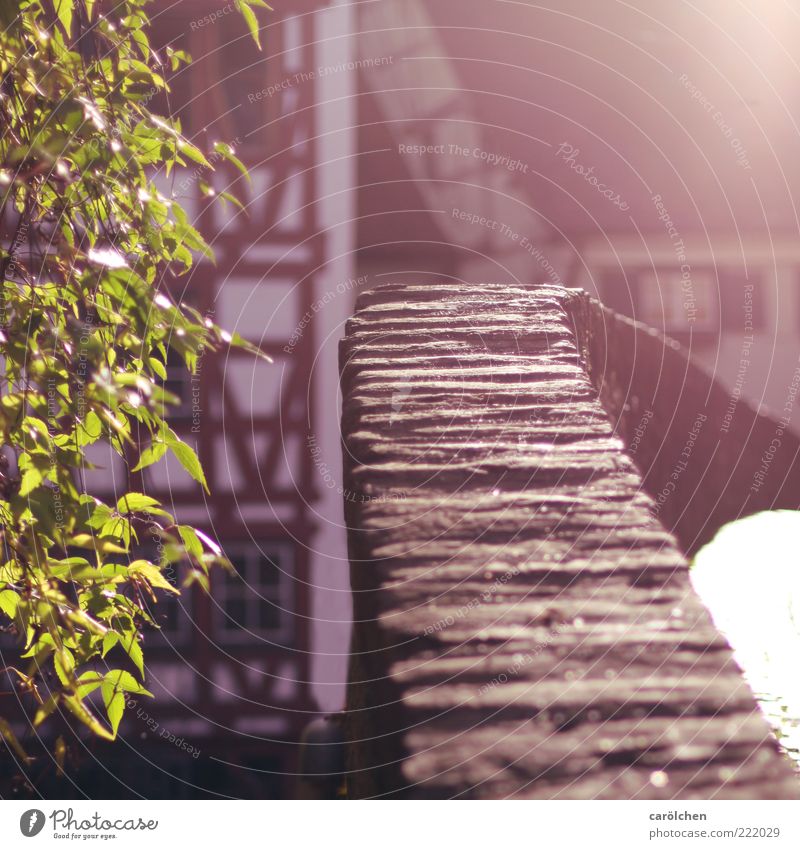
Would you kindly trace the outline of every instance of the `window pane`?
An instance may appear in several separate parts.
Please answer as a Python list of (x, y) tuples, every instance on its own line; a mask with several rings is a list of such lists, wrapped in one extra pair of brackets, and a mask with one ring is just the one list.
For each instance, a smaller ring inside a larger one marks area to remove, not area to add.
[(235, 574), (226, 573), (217, 585), (220, 590), (218, 597), (221, 609), (217, 621), (221, 632), (237, 639), (247, 639), (246, 631), (274, 639), (289, 625), (289, 618), (284, 612), (287, 585), (292, 566), (291, 547), (269, 539), (262, 544), (230, 542), (222, 546), (235, 570)]
[(228, 600), (225, 606), (226, 610), (226, 615), (223, 621), (224, 628), (228, 631), (235, 631), (242, 627), (249, 627), (250, 623), (247, 620), (247, 606), (244, 598), (233, 598)]
[(275, 588), (279, 585), (281, 577), (280, 558), (274, 555), (267, 554), (263, 554), (259, 559), (259, 572), (258, 579), (260, 584), (265, 587)]
[(260, 601), (258, 607), (259, 620), (258, 624), (258, 628), (263, 631), (270, 631), (278, 628), (280, 621), (280, 611), (278, 606), (274, 603), (266, 599)]

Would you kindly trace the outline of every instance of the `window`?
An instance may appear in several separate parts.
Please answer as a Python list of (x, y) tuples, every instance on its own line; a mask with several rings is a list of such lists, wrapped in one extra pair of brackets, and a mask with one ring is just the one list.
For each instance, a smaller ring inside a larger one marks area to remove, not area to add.
[(600, 288), (599, 295), (604, 305), (626, 316), (632, 316), (634, 312), (632, 297), (633, 274), (624, 267), (603, 270), (600, 274)]
[(655, 269), (644, 271), (638, 275), (638, 308), (636, 318), (666, 333), (716, 330), (718, 326), (717, 292), (715, 274), (710, 269), (698, 269), (685, 265), (682, 270), (678, 268)]
[(279, 30), (271, 33), (269, 50), (263, 52), (258, 49), (236, 14), (220, 17), (214, 25), (195, 35), (190, 51), (193, 57), (192, 70), (194, 89), (191, 110), (191, 135), (199, 136), (201, 133), (210, 140), (221, 139), (239, 148), (245, 145), (257, 145), (259, 139), (263, 139), (270, 109), (275, 115), (281, 97), (272, 97), (268, 86), (279, 84), (283, 77), (280, 68), (280, 46), (275, 43), (275, 38), (281, 39)]
[(721, 321), (721, 330), (740, 336), (763, 330), (769, 311), (769, 301), (763, 282), (765, 275), (756, 270), (733, 266), (727, 267), (718, 268)]
[(234, 572), (220, 575), (216, 595), (217, 601), (217, 634), (220, 639), (240, 642), (256, 636), (282, 641), (288, 638), (291, 626), (290, 607), (291, 592), (292, 550), (289, 544), (277, 542), (268, 542), (261, 544), (226, 544), (224, 549), (234, 568)]

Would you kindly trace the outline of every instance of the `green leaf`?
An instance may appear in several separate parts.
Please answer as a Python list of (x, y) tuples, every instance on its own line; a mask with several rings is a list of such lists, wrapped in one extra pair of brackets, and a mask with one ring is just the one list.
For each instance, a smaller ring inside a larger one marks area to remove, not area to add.
[(78, 425), (76, 434), (79, 447), (94, 443), (102, 434), (102, 422), (95, 412), (90, 410), (87, 414), (84, 421)]
[(105, 682), (101, 688), (108, 717), (114, 737), (116, 737), (120, 723), (124, 713), (125, 703), (125, 698), (124, 693), (111, 687), (107, 688)]
[(65, 31), (67, 38), (71, 36), (72, 21), (73, 13), (73, 0), (55, 0), (57, 7), (57, 11), (58, 17)]
[(101, 502), (97, 501), (93, 510), (90, 518), (86, 523), (90, 528), (101, 529), (113, 516), (113, 512), (111, 508)]
[(145, 677), (144, 668), (144, 658), (142, 649), (140, 644), (136, 637), (136, 632), (131, 629), (120, 642), (123, 648), (129, 656), (139, 672), (142, 679)]
[(139, 493), (128, 493), (119, 499), (116, 507), (118, 512), (123, 513), (148, 512), (153, 512), (151, 508), (158, 508), (161, 504), (156, 498)]
[(253, 39), (257, 47), (261, 48), (258, 19), (253, 11), (247, 3), (246, 0), (240, 0), (239, 8), (244, 18)]
[(104, 675), (101, 687), (101, 691), (114, 736), (116, 736), (125, 708), (125, 692), (129, 692), (152, 697), (152, 694), (136, 681), (131, 674), (123, 670), (113, 670)]
[(9, 420), (13, 420), (17, 419), (22, 411), (25, 401), (24, 396), (20, 393), (12, 393), (5, 395), (0, 400), (2, 408)]
[(130, 564), (129, 571), (131, 575), (141, 577), (145, 580), (153, 587), (165, 590), (174, 594), (180, 594), (178, 589), (173, 586), (157, 567), (148, 561), (144, 560), (136, 560)]
[(186, 525), (179, 525), (178, 530), (185, 547), (189, 554), (197, 558), (202, 558), (204, 550), (201, 542), (194, 529)]
[(58, 677), (62, 684), (68, 686), (72, 680), (75, 663), (72, 653), (66, 648), (62, 648), (57, 651), (54, 657), (54, 666)]
[(59, 697), (57, 693), (53, 693), (49, 697), (37, 710), (34, 719), (34, 725), (38, 726), (43, 722), (54, 712), (58, 705)]
[(86, 706), (81, 698), (76, 695), (69, 695), (64, 697), (64, 704), (76, 717), (88, 727), (98, 736), (107, 740), (115, 740), (115, 734), (110, 733)]
[(210, 590), (210, 584), (207, 575), (196, 569), (191, 569), (185, 579), (184, 586), (188, 588), (197, 582), (200, 585), (204, 592), (208, 593)]
[(142, 451), (140, 457), (138, 464), (133, 469), (133, 471), (138, 471), (161, 460), (168, 450), (168, 445), (164, 442), (154, 442)]
[(127, 551), (130, 546), (131, 540), (136, 536), (130, 521), (124, 518), (115, 516), (108, 520), (100, 529), (99, 536), (104, 538), (109, 537), (120, 541)]
[(107, 628), (84, 611), (82, 610), (72, 609), (74, 610), (67, 610), (65, 615), (72, 622), (84, 628), (91, 633), (100, 636), (104, 636), (107, 632)]
[(39, 469), (34, 467), (30, 467), (23, 472), (19, 493), (22, 497), (26, 497), (44, 481), (45, 474)]
[(201, 165), (206, 168), (212, 168), (211, 164), (202, 152), (194, 145), (184, 139), (179, 140), (178, 148), (181, 153), (191, 160)]
[(224, 209), (227, 202), (230, 203), (237, 207), (241, 211), (247, 213), (247, 209), (241, 201), (229, 192), (223, 191), (219, 193), (218, 197)]
[(235, 347), (243, 350), (268, 363), (274, 363), (273, 359), (268, 355), (262, 351), (255, 345), (243, 338), (238, 332), (234, 332), (231, 337), (230, 342), (231, 347)]
[(59, 580), (70, 581), (88, 582), (103, 576), (100, 572), (95, 568), (84, 558), (75, 556), (58, 561), (49, 561), (49, 569), (51, 576)]
[(8, 722), (0, 717), (0, 735), (23, 762), (28, 762), (28, 757), (25, 751), (21, 745)]
[(103, 678), (103, 689), (104, 693), (108, 687), (121, 691), (152, 697), (152, 693), (143, 687), (131, 674), (124, 670), (112, 670), (105, 674)]
[(167, 431), (167, 444), (184, 469), (191, 475), (194, 480), (201, 484), (207, 493), (210, 493), (201, 464), (193, 448), (184, 442), (170, 429)]
[(41, 665), (50, 653), (54, 652), (56, 647), (53, 637), (50, 633), (44, 633), (36, 643), (30, 646), (29, 650), (20, 656), (26, 658), (31, 657), (36, 659), (37, 665)]
[[(232, 146), (223, 142), (216, 142), (214, 145), (214, 151), (236, 167), (246, 178), (251, 183), (250, 175), (246, 167), (241, 160), (236, 157)], [(228, 199), (232, 200), (238, 204), (239, 202), (234, 198), (228, 195)], [(244, 209), (241, 204), (239, 204), (240, 208)], [(223, 193), (225, 196), (227, 193)]]
[(78, 679), (78, 684), (77, 695), (80, 700), (101, 686), (103, 679), (98, 673), (92, 671), (82, 674)]
[(110, 650), (120, 642), (120, 635), (113, 631), (109, 631), (103, 638), (102, 651), (101, 657), (105, 657)]
[(153, 371), (163, 380), (167, 380), (167, 373), (166, 369), (164, 365), (161, 361), (154, 357), (148, 358), (148, 362)]
[(0, 592), (0, 610), (10, 619), (14, 619), (16, 615), (17, 607), (19, 603), (19, 596), (17, 592), (13, 590), (4, 590)]
[(101, 540), (91, 534), (85, 533), (81, 533), (68, 538), (68, 544), (74, 548), (92, 549), (99, 554), (105, 555), (112, 554), (124, 554), (127, 550), (107, 540)]

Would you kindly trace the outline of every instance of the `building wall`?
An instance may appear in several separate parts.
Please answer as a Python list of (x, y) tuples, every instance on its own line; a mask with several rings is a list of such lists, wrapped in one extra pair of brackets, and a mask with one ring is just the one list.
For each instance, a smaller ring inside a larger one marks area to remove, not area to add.
[(357, 277), (355, 255), (356, 206), (354, 193), (358, 155), (355, 132), (356, 118), (357, 71), (351, 67), (353, 56), (352, 34), (355, 22), (354, 6), (342, 0), (317, 14), (315, 25), (318, 58), (322, 67), (345, 68), (320, 77), (316, 94), (321, 125), (318, 199), (321, 226), (328, 236), (328, 259), (316, 279), (317, 302), (323, 304), (318, 313), (318, 329), (313, 380), (317, 415), (314, 423), (315, 449), (314, 461), (319, 498), (311, 508), (317, 518), (317, 530), (312, 540), (311, 665), (312, 693), (322, 711), (335, 711), (343, 708), (351, 621), (351, 599), (343, 517), (344, 490), (341, 473), (340, 402), (337, 346), (362, 281)]

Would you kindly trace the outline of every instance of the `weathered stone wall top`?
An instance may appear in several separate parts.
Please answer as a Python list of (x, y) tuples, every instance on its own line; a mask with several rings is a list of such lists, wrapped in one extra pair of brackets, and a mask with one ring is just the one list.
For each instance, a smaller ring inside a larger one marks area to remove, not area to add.
[(575, 291), (543, 287), (442, 285), (388, 285), (361, 295), (341, 349), (345, 483), (355, 620), (348, 712), (351, 794), (361, 796), (528, 798), (796, 798), (799, 783), (769, 733), (723, 639), (690, 587), (685, 559), (658, 519), (633, 462), (616, 436), (578, 353), (573, 327)]

